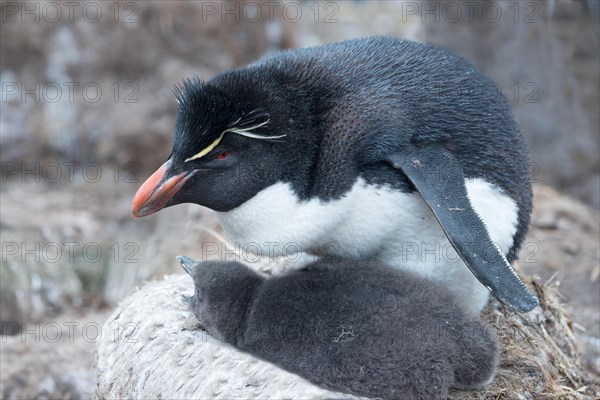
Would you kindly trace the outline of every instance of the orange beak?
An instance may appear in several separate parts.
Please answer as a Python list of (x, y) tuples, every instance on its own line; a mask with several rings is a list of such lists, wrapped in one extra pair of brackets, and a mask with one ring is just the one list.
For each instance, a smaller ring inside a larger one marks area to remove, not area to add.
[(187, 172), (171, 177), (165, 181), (164, 179), (171, 165), (171, 160), (168, 160), (155, 172), (148, 178), (138, 190), (134, 197), (133, 201), (132, 210), (134, 218), (142, 217), (150, 215), (162, 209), (172, 198), (176, 194), (189, 178), (193, 175), (195, 171)]

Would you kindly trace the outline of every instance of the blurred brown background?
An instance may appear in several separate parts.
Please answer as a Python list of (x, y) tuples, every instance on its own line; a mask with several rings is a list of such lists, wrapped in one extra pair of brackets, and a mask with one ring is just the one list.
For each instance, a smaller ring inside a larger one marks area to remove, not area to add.
[[(209, 212), (196, 206), (179, 206), (142, 220), (132, 221), (130, 208), (132, 196), (143, 180), (168, 157), (177, 104), (170, 89), (184, 78), (196, 75), (205, 80), (223, 69), (244, 65), (269, 52), (371, 35), (388, 35), (440, 44), (460, 54), (489, 74), (511, 103), (531, 149), (533, 181), (548, 185), (584, 203), (578, 216), (593, 225), (581, 234), (582, 247), (570, 250), (576, 262), (586, 260), (570, 291), (591, 293), (582, 300), (593, 317), (598, 299), (598, 251), (597, 210), (600, 206), (600, 94), (599, 23), (600, 1), (445, 1), (328, 1), (240, 2), (201, 1), (101, 2), (3, 1), (1, 5), (0, 60), (1, 99), (0, 128), (2, 187), (0, 194), (0, 231), (2, 244), (0, 320), (2, 324), (2, 397), (46, 394), (79, 397), (93, 389), (91, 356), (70, 360), (88, 372), (75, 376), (60, 369), (60, 360), (93, 348), (93, 339), (66, 347), (62, 356), (38, 367), (52, 381), (40, 389), (38, 378), (20, 382), (6, 365), (7, 357), (39, 357), (17, 333), (39, 321), (43, 325), (29, 337), (43, 337), (39, 346), (51, 353), (57, 346), (44, 339), (44, 325), (58, 321), (63, 330), (65, 321), (101, 324), (111, 307), (141, 281), (179, 270), (173, 256), (181, 253), (201, 259), (203, 241), (220, 241), (203, 228), (219, 229)], [(547, 278), (556, 271), (569, 282), (568, 266), (557, 260), (552, 268), (539, 264), (528, 269)], [(592, 346), (598, 346), (598, 319), (585, 317), (588, 330)], [(590, 359), (590, 368), (600, 369), (597, 358)], [(540, 235), (533, 244), (543, 249)]]

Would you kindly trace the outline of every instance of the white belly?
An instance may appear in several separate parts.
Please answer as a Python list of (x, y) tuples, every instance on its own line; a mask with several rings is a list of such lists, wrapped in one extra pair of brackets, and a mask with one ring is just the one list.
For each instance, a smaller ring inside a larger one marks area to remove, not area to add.
[[(400, 267), (441, 283), (452, 291), (463, 308), (477, 314), (487, 302), (488, 290), (479, 283), (453, 249), (432, 212), (418, 193), (409, 194), (369, 185), (359, 179), (348, 193), (341, 199), (328, 202), (314, 200), (298, 202), (289, 184), (278, 183), (265, 189), (236, 209), (217, 215), (225, 231), (234, 242), (249, 249), (260, 248), (263, 255), (282, 256), (292, 259), (291, 254), (300, 251), (322, 254), (326, 253), (353, 258), (375, 258), (392, 266)], [(471, 203), (486, 224), (491, 238), (506, 254), (512, 246), (517, 224), (517, 207), (513, 200), (489, 183), (480, 179), (465, 181)]]

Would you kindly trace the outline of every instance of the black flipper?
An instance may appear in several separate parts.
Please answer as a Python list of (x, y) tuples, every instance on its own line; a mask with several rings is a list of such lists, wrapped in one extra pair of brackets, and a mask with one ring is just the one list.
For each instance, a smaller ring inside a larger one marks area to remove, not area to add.
[(492, 242), (484, 223), (472, 207), (468, 198), (461, 166), (450, 152), (440, 144), (429, 144), (422, 146), (409, 146), (404, 150), (389, 156), (386, 159), (393, 167), (402, 171), (414, 185), (433, 212), (453, 247), (477, 279), (493, 293), (495, 297), (514, 310), (527, 313), (539, 305), (539, 301), (535, 295), (525, 287), (496, 244)]

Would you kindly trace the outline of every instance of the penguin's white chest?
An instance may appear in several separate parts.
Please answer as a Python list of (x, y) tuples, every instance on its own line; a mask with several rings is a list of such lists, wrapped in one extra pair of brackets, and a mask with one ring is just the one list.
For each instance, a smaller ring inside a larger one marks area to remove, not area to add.
[[(419, 196), (400, 193), (384, 188), (367, 185), (362, 180), (358, 180), (350, 191), (341, 199), (325, 202), (315, 199), (308, 201), (299, 201), (289, 184), (277, 183), (265, 189), (236, 209), (225, 213), (216, 213), (226, 233), (237, 243), (242, 244), (249, 243), (274, 249), (277, 256), (285, 256), (287, 251), (306, 251), (316, 253), (329, 253), (355, 258), (371, 256), (383, 245), (390, 240), (390, 236), (399, 228), (410, 231), (418, 226), (414, 223), (424, 221), (431, 213), (421, 207)], [(415, 211), (424, 214), (415, 217)]]
[[(300, 202), (289, 184), (277, 183), (265, 189), (236, 209), (217, 215), (225, 231), (234, 242), (248, 248), (260, 248), (264, 256), (286, 256), (299, 251), (321, 254), (330, 254), (352, 258), (375, 258), (390, 265), (403, 268), (442, 283), (456, 293), (459, 301), (469, 303), (465, 306), (479, 312), (487, 300), (487, 291), (470, 272), (449, 243), (436, 218), (418, 193), (405, 193), (383, 186), (369, 185), (359, 178), (350, 191), (343, 197), (337, 200), (323, 202), (316, 199)], [(487, 226), (491, 238), (506, 254), (512, 246), (517, 224), (517, 207), (512, 199), (484, 180), (477, 179), (465, 181), (471, 203)]]

